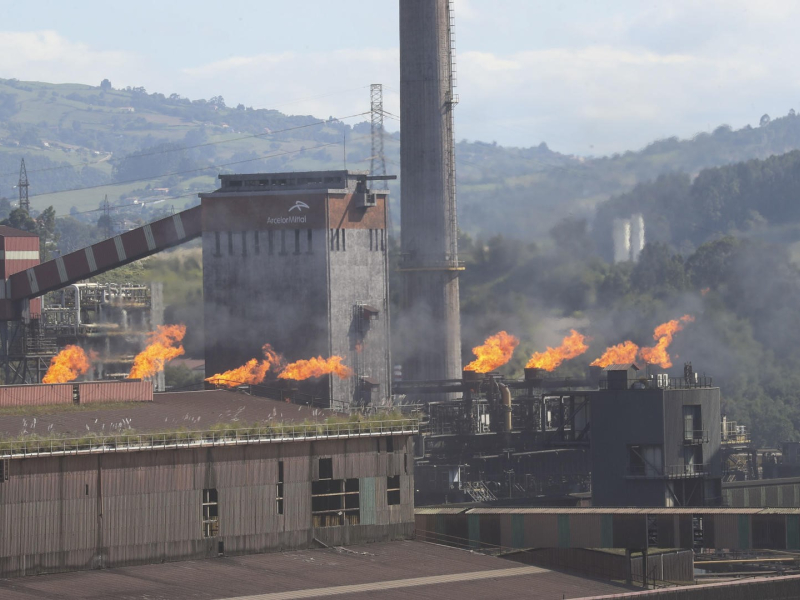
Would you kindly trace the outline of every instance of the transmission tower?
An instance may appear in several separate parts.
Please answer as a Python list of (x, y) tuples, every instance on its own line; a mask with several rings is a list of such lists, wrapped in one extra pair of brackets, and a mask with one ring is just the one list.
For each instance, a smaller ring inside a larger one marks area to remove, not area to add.
[(371, 144), (370, 171), (371, 175), (386, 175), (386, 163), (384, 153), (384, 137), (382, 89), (382, 84), (370, 84), (371, 106)]
[(28, 190), (29, 184), (24, 159), (22, 158), (18, 185), (19, 193), (19, 207), (25, 210), (26, 213), (30, 214), (30, 206)]

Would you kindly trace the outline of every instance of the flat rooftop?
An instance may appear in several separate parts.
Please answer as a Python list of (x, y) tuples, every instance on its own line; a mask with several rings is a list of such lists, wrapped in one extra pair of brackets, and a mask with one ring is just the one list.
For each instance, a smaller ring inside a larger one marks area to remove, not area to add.
[(15, 437), (25, 434), (85, 435), (91, 433), (110, 435), (129, 429), (139, 432), (159, 432), (173, 429), (204, 430), (221, 423), (240, 423), (244, 426), (252, 423), (270, 421), (285, 423), (301, 423), (305, 421), (322, 421), (331, 415), (331, 411), (277, 401), (234, 391), (219, 390), (155, 393), (153, 402), (133, 402), (105, 405), (101, 403), (82, 406), (67, 405), (33, 406), (26, 413), (26, 406), (0, 410), (0, 438)]
[(103, 570), (66, 573), (0, 580), (0, 597), (11, 600), (27, 600), (49, 598), (66, 600), (120, 598), (168, 598), (172, 600), (204, 599), (209, 600), (271, 600), (328, 597), (362, 600), (379, 597), (383, 600), (490, 598), (496, 600), (525, 598), (546, 600), (615, 594), (638, 589), (527, 565), (453, 548), (415, 541), (395, 541), (356, 546), (189, 561)]
[(17, 407), (0, 409), (0, 458), (19, 458), (159, 450), (235, 445), (273, 443), (397, 435), (411, 435), (418, 432), (418, 421), (389, 415), (375, 415), (355, 420), (329, 410), (277, 401), (234, 391), (210, 390), (155, 394), (152, 402)]

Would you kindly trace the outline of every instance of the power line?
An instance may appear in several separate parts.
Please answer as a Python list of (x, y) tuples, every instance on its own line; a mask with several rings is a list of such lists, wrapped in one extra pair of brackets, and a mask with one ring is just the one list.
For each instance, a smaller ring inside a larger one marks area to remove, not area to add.
[(229, 166), (273, 158), (274, 157), (286, 155), (338, 145), (338, 142), (324, 144), (308, 148), (301, 148), (297, 150), (283, 152), (242, 160), (219, 164), (209, 165), (204, 167), (174, 172), (165, 173), (152, 177), (132, 179), (112, 183), (89, 186), (37, 194), (37, 197), (80, 191), (96, 189), (149, 181), (171, 176), (193, 173), (214, 169), (218, 169)]
[[(99, 164), (103, 162), (115, 162), (124, 160), (128, 158), (138, 158), (164, 154), (229, 143), (250, 139), (261, 138), (321, 125), (367, 115), (369, 111), (341, 117), (335, 117), (289, 128), (244, 136), (234, 138), (175, 148), (164, 149), (140, 154), (132, 154), (117, 158), (103, 159), (70, 165), (63, 165), (31, 170), (32, 173), (38, 173), (63, 169), (74, 168)], [(14, 173), (0, 174), (0, 177), (14, 176)]]

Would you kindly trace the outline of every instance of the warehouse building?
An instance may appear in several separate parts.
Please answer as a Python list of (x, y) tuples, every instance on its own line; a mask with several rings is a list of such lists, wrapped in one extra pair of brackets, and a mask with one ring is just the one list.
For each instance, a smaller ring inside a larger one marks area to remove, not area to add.
[(223, 391), (155, 394), (153, 401), (67, 412), (59, 407), (37, 407), (36, 414), (3, 414), (0, 419), (0, 577), (316, 547), (410, 538), (414, 533), (412, 436), (417, 426), (411, 421), (332, 422), (324, 411)]

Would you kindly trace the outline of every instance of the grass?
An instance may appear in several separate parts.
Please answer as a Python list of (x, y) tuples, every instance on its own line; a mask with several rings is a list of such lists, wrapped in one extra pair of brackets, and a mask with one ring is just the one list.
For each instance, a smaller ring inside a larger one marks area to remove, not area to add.
[[(258, 422), (249, 424), (241, 422), (218, 423), (202, 430), (191, 430), (184, 427), (152, 431), (138, 432), (132, 428), (112, 435), (90, 432), (77, 437), (73, 434), (51, 433), (45, 435), (29, 434), (0, 438), (0, 456), (4, 453), (18, 453), (25, 449), (29, 452), (35, 452), (36, 445), (48, 446), (52, 443), (58, 445), (54, 450), (75, 451), (100, 446), (116, 448), (136, 444), (141, 436), (156, 438), (155, 442), (167, 445), (196, 442), (201, 440), (216, 441), (254, 436), (287, 437), (303, 437), (310, 434), (322, 436), (355, 429), (362, 433), (381, 432), (381, 423), (388, 421), (409, 422), (414, 421), (397, 412), (387, 412), (367, 416), (358, 414), (346, 416), (333, 415), (322, 421), (318, 422), (307, 420), (301, 423), (288, 423), (277, 421)], [(131, 403), (125, 403), (126, 408)]]
[(103, 410), (124, 409), (148, 406), (152, 404), (148, 402), (112, 402), (108, 403), (103, 403), (76, 405), (75, 404), (13, 407), (0, 408), (0, 416), (13, 416), (36, 417), (45, 415), (69, 413)]

